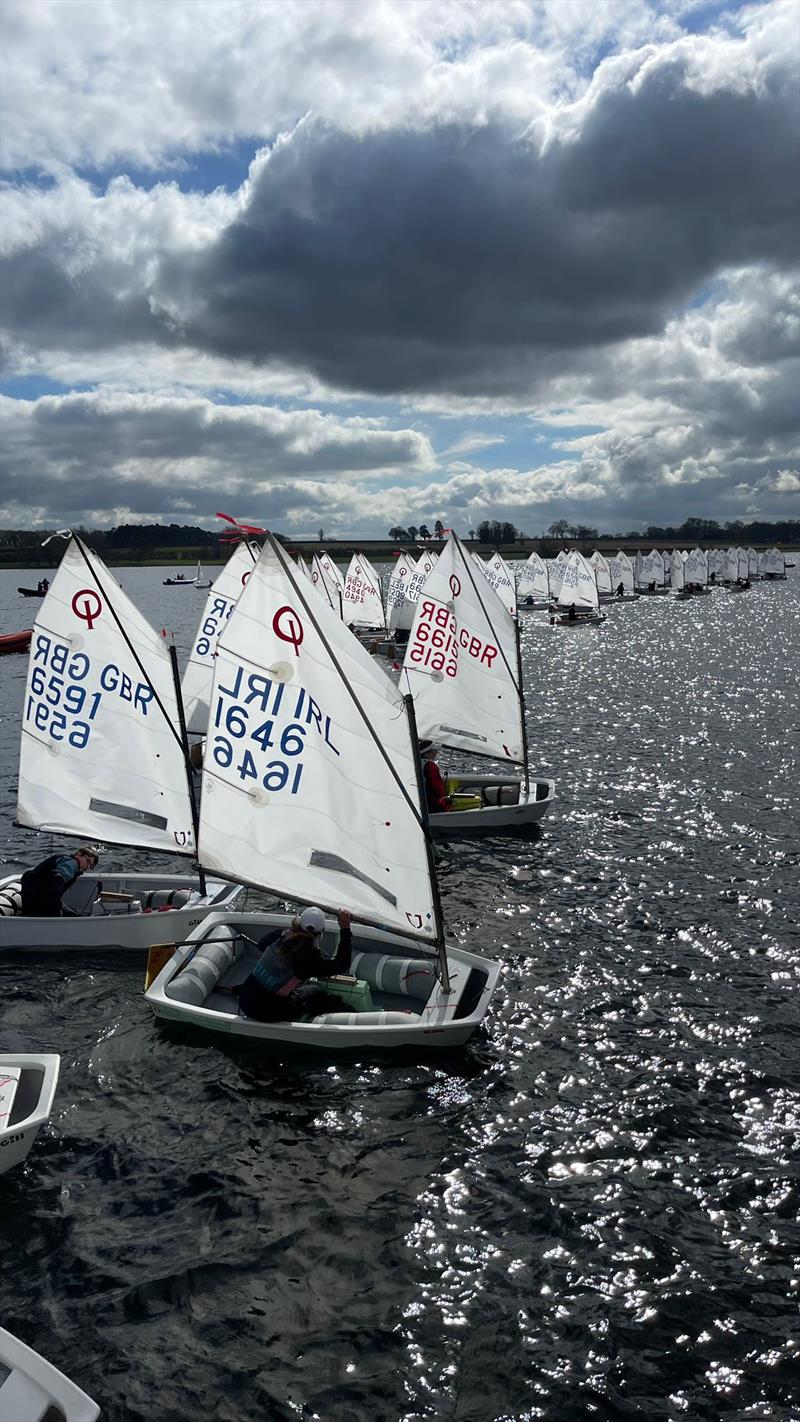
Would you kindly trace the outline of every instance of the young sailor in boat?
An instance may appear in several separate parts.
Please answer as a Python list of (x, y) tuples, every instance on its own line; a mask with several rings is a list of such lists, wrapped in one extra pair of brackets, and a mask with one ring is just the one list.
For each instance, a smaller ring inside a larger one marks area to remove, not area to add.
[(21, 876), (22, 914), (26, 916), (47, 917), (57, 917), (73, 911), (63, 908), (62, 897), (66, 890), (87, 870), (95, 867), (98, 861), (97, 855), (89, 848), (81, 848), (70, 854), (54, 854)]
[(337, 914), (341, 934), (335, 956), (331, 959), (322, 953), (319, 944), (325, 926), (324, 915), (319, 906), (305, 908), (286, 930), (274, 930), (259, 941), (261, 955), (249, 976), (242, 985), (239, 997), (239, 1013), (263, 1022), (291, 1021), (341, 1009), (341, 999), (310, 984), (308, 978), (327, 978), (349, 972), (352, 947), (350, 911), (342, 909)]
[(438, 749), (430, 740), (422, 739), (419, 745), (423, 768), (423, 775), (427, 809), (429, 813), (447, 812), (452, 809), (452, 800), (448, 795), (445, 781), (437, 763)]

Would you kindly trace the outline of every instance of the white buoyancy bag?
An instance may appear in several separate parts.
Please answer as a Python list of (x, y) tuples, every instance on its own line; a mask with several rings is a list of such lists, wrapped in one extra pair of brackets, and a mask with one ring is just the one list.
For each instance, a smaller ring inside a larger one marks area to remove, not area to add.
[(171, 663), (164, 639), (152, 628), (96, 555), (72, 538), (37, 617), (33, 632), (23, 713), (17, 815), (20, 824), (65, 835), (190, 855), (195, 853), (184, 757), (177, 734), (179, 719)]
[(302, 583), (279, 545), (268, 540), (245, 590), (219, 642), (203, 776), (200, 841), (204, 865), (243, 882), (333, 910), (344, 905), (365, 922), (388, 926), (427, 940), (434, 940), (433, 893), (420, 811), (410, 729), (402, 695), (330, 607)]

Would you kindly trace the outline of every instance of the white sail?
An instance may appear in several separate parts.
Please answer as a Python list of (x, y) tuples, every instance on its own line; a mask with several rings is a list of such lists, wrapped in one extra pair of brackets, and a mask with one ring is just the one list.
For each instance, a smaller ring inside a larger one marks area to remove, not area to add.
[(406, 595), (410, 602), (414, 603), (418, 600), (428, 576), (434, 567), (437, 555), (426, 551), (420, 557), (417, 561), (410, 579)]
[(685, 588), (684, 562), (679, 550), (675, 550), (671, 555), (670, 580), (672, 589), (676, 591), (681, 591)]
[(483, 566), (484, 574), (506, 609), (512, 616), (516, 616), (517, 604), (517, 597), (513, 573), (500, 554), (496, 552)]
[(343, 604), (343, 620), (349, 627), (382, 628), (386, 626), (379, 578), (365, 557), (356, 553), (351, 559), (344, 585)]
[(724, 575), (727, 559), (727, 555), (724, 550), (717, 548), (708, 551), (707, 556), (708, 569), (710, 578), (712, 573), (718, 578)]
[(590, 611), (598, 609), (599, 601), (596, 581), (594, 573), (582, 555), (577, 551), (570, 554), (564, 569), (564, 574), (558, 597), (558, 605), (561, 610), (568, 610), (573, 604), (577, 611)]
[(72, 538), (34, 624), (23, 713), (17, 813), (19, 824), (60, 834), (193, 856), (194, 840), (184, 758), (177, 735), (178, 710), (170, 660), (164, 640), (143, 617), (96, 555)]
[(660, 554), (657, 549), (652, 551), (642, 558), (637, 577), (639, 584), (646, 587), (653, 583), (658, 587), (664, 585), (664, 565)]
[(748, 576), (751, 577), (758, 574), (758, 557), (755, 549), (751, 546), (746, 551), (748, 562)]
[(331, 910), (345, 905), (366, 922), (395, 928), (419, 938), (434, 940), (433, 895), (424, 833), (419, 815), (411, 735), (402, 695), (322, 599), (314, 599), (278, 545), (268, 540), (218, 646), (202, 795), (200, 841), (205, 864), (246, 883)]
[(524, 760), (514, 620), (481, 574), (456, 534), (450, 535), (420, 598), (405, 655), (401, 685), (407, 685), (414, 698), (419, 735), (451, 748), (516, 762)]
[(624, 595), (631, 595), (634, 591), (634, 572), (630, 560), (623, 551), (618, 551), (609, 562), (609, 566), (612, 588), (615, 592), (621, 583)]
[[(341, 618), (342, 612), (343, 585), (337, 578), (332, 577), (324, 562), (315, 554), (312, 560), (311, 575), (311, 582), (319, 594)], [(326, 558), (326, 562), (332, 567), (331, 560)]]
[(319, 554), (314, 555), (330, 586), (334, 587), (338, 586), (343, 592), (344, 588), (344, 578), (342, 573), (338, 566), (331, 557), (325, 550), (321, 550)]
[(781, 577), (785, 576), (785, 558), (782, 551), (774, 547), (767, 549), (763, 557), (762, 570), (768, 574)]
[(410, 628), (413, 620), (414, 606), (407, 596), (409, 586), (416, 566), (414, 560), (402, 554), (397, 560), (391, 571), (387, 591), (387, 625), (390, 632), (397, 628)]
[(724, 577), (727, 582), (735, 582), (738, 577), (738, 550), (731, 546), (727, 551)]
[(689, 554), (683, 566), (685, 583), (706, 586), (708, 582), (708, 569), (705, 554), (700, 548), (695, 548)]
[(595, 574), (598, 592), (601, 595), (610, 595), (612, 588), (611, 574), (608, 561), (602, 554), (595, 550), (588, 562)]
[(532, 552), (523, 566), (517, 584), (517, 598), (519, 602), (529, 597), (537, 601), (546, 601), (549, 593), (547, 571), (543, 561), (538, 553)]
[(205, 735), (207, 727), (217, 641), (235, 606), (254, 564), (254, 556), (248, 544), (243, 542), (235, 550), (218, 576), (207, 598), (182, 680), (182, 693), (187, 729), (192, 734)]
[(747, 551), (740, 547), (737, 550), (737, 579), (746, 580), (749, 575), (749, 565)]
[(560, 591), (564, 570), (570, 556), (562, 549), (554, 560), (548, 560), (548, 576), (549, 590), (551, 599), (556, 600)]

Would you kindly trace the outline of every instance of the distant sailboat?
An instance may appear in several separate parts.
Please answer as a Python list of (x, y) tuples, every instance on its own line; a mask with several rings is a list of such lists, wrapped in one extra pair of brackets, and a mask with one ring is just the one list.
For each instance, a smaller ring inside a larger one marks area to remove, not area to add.
[(578, 551), (571, 553), (565, 565), (563, 578), (551, 621), (559, 626), (573, 626), (599, 623), (606, 620), (606, 614), (600, 611), (596, 577), (593, 570)]

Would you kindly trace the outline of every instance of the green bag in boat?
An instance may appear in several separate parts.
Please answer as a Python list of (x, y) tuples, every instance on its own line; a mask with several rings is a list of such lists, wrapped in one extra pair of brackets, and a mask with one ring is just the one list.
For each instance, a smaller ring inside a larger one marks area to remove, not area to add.
[(324, 991), (340, 997), (348, 1009), (353, 1012), (369, 1012), (375, 1010), (369, 984), (362, 980), (345, 975), (322, 980), (315, 978), (309, 979), (310, 983)]

